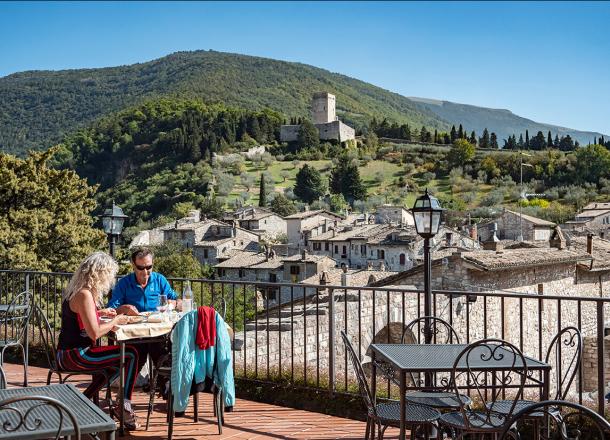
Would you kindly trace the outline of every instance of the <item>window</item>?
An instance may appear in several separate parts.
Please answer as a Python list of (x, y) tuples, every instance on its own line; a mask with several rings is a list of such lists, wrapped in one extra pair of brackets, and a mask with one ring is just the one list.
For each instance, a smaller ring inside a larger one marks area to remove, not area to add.
[(245, 273), (244, 274), (244, 269), (239, 269), (238, 272), (238, 276), (239, 278), (243, 278)]
[(290, 274), (293, 275), (299, 275), (300, 273), (300, 268), (301, 267), (292, 265), (291, 267), (290, 265)]
[(329, 251), (329, 243), (325, 243), (325, 251)]
[(206, 260), (209, 256), (208, 249), (204, 249), (203, 251), (203, 255)]
[(381, 249), (377, 250), (377, 259), (385, 259), (385, 251)]
[(342, 248), (342, 256), (346, 256), (347, 254), (347, 249), (345, 245), (343, 245)]
[(338, 245), (335, 245), (334, 249), (334, 253), (337, 254), (338, 254)]
[(321, 243), (317, 242), (314, 242), (313, 245), (313, 250), (316, 251), (320, 251), (321, 249)]
[(360, 251), (363, 256), (366, 256), (366, 245), (361, 245), (360, 247)]
[(273, 283), (277, 282), (277, 274), (273, 273), (269, 273), (269, 282), (273, 282)]
[(217, 268), (219, 277), (224, 277), (226, 274), (225, 269), (221, 268)]
[(405, 265), (406, 263), (406, 257), (404, 253), (401, 253), (399, 257), (399, 264), (401, 265)]

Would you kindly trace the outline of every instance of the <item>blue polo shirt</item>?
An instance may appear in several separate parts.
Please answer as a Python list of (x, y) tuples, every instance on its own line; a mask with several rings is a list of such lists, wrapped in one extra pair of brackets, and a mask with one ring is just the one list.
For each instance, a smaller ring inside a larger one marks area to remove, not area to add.
[(122, 305), (126, 304), (135, 306), (139, 312), (150, 311), (155, 311), (158, 304), (160, 294), (166, 294), (169, 299), (175, 300), (177, 297), (166, 278), (162, 275), (153, 271), (145, 288), (142, 288), (138, 283), (135, 274), (132, 273), (120, 279), (112, 291), (112, 295), (107, 307), (115, 309)]

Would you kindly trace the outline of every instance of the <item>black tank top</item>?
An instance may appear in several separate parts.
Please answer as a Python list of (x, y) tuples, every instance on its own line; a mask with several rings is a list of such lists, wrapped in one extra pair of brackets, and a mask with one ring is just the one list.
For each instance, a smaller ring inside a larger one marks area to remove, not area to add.
[(79, 317), (78, 314), (71, 310), (68, 301), (62, 301), (62, 323), (57, 348), (62, 350), (89, 347), (93, 345), (93, 341), (89, 338)]

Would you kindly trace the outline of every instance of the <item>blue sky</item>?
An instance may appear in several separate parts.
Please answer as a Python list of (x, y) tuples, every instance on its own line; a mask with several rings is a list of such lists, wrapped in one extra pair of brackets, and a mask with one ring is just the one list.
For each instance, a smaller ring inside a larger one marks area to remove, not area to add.
[(417, 96), (510, 110), (517, 114), (538, 121), (610, 134), (610, 2), (505, 2), (404, 2), (223, 2), (215, 3), (177, 2), (86, 2), (47, 3), (0, 2), (0, 77), (19, 71), (113, 66), (148, 61), (176, 51), (210, 49), (301, 62), (352, 76), (406, 96)]

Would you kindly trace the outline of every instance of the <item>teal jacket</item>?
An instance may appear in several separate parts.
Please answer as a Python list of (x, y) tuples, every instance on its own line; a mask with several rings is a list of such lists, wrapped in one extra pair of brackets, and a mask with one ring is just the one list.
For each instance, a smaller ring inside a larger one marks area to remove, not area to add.
[[(174, 397), (173, 409), (177, 412), (185, 411), (188, 404), (191, 386), (193, 382), (200, 383), (204, 381), (206, 376), (212, 378), (216, 385), (222, 387), (225, 406), (235, 406), (235, 391), (232, 361), (231, 343), (225, 322), (220, 315), (216, 312), (216, 338), (215, 345), (205, 350), (199, 349), (195, 343), (195, 339), (198, 321), (197, 311), (193, 310), (184, 315), (176, 325), (172, 335), (172, 359), (171, 382), (172, 393)], [(213, 372), (215, 359), (217, 363), (217, 370), (215, 376)]]

